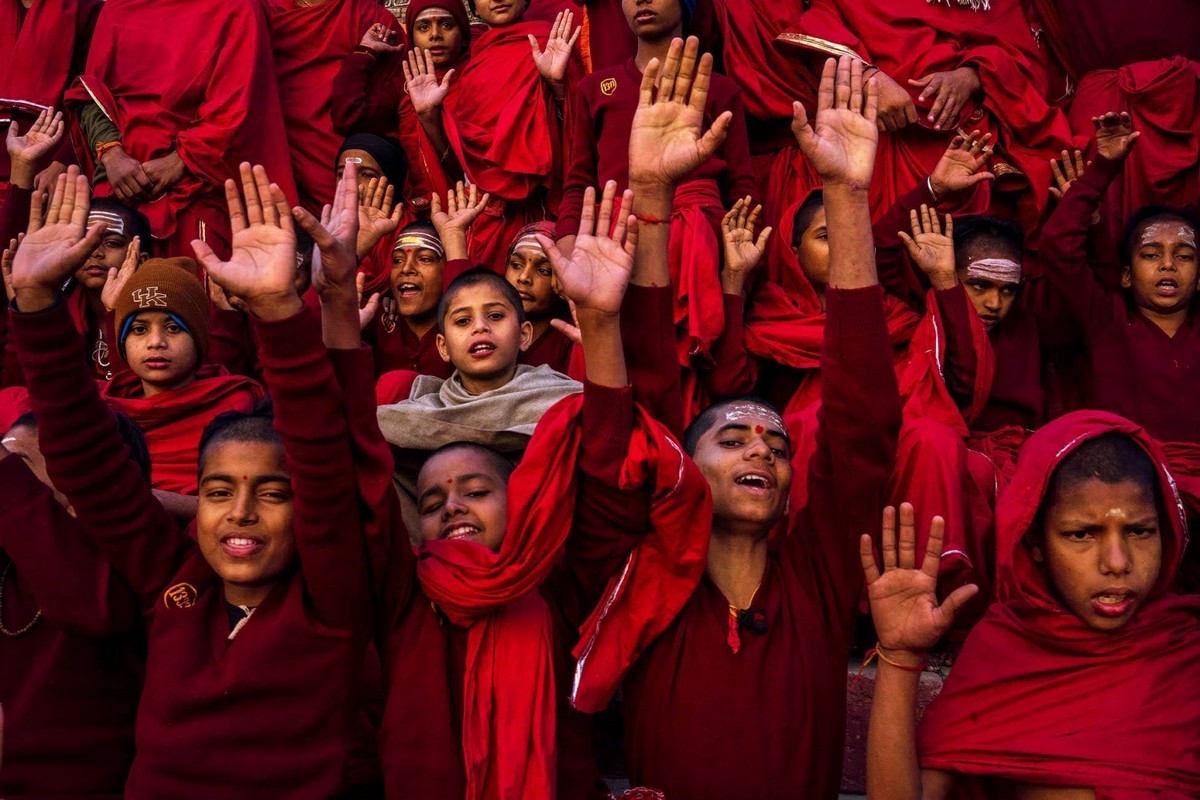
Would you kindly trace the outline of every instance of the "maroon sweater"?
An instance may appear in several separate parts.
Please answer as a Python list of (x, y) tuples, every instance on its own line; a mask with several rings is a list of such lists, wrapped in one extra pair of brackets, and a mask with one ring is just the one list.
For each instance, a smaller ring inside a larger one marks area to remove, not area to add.
[(0, 506), (6, 510), (0, 528), (0, 571), (7, 571), (7, 578), (0, 586), (3, 610), (1, 622), (10, 631), (19, 631), (41, 614), (28, 632), (16, 637), (0, 634), (0, 700), (5, 712), (4, 764), (0, 772), (0, 795), (7, 798), (79, 795), (121, 797), (133, 753), (135, 716), (144, 668), (143, 630), (136, 598), (100, 556), (79, 525), (15, 454), (0, 460)]
[(1092, 367), (1092, 407), (1122, 415), (1141, 425), (1159, 441), (1200, 444), (1200, 415), (1195, 402), (1200, 393), (1200, 319), (1194, 307), (1183, 325), (1172, 338), (1135, 308), (1126, 292), (1106, 290), (1089, 267), (1086, 248), (1090, 221), (1111, 181), (1120, 174), (1124, 165), (1099, 157), (1066, 194), (1043, 228), (1041, 253), (1046, 265), (1046, 279), (1083, 328)]
[(137, 754), (126, 790), (128, 797), (331, 797), (342, 789), (351, 726), (358, 707), (357, 692), (369, 613), (351, 459), (340, 393), (321, 344), (319, 323), (310, 310), (281, 322), (255, 324), (266, 377), (276, 403), (275, 425), (284, 442), (295, 498), (294, 533), (299, 565), (269, 595), (232, 642), (222, 583), (188, 536), (178, 530), (139, 475), (77, 353), (81, 340), (60, 303), (40, 313), (12, 315), (51, 478), (70, 501), (99, 549), (134, 589), (149, 620), (147, 673), (136, 729)]
[(884, 488), (893, 465), (901, 416), (890, 341), (884, 321), (881, 290), (827, 290), (828, 324), (822, 359), (823, 384), (816, 452), (808, 475), (810, 503), (772, 547), (764, 579), (752, 607), (766, 616), (766, 633), (741, 632), (741, 651), (735, 655), (727, 644), (729, 605), (717, 587), (705, 577), (677, 618), (635, 665), (625, 683), (626, 746), (631, 782), (691, 800), (714, 798), (836, 797), (840, 781), (843, 741), (846, 654), (863, 581), (858, 549), (859, 534), (877, 529)]
[[(571, 118), (574, 131), (563, 198), (559, 207), (556, 234), (557, 238), (577, 234), (584, 193), (587, 187), (603, 187), (609, 179), (617, 182), (618, 194), (628, 186), (629, 134), (637, 107), (642, 76), (631, 58), (622, 64), (592, 73), (580, 82), (572, 98)], [(752, 171), (748, 136), (740, 93), (735, 82), (714, 73), (705, 113), (705, 127), (726, 110), (733, 111), (733, 119), (724, 142), (713, 157), (687, 177), (686, 181), (717, 179), (726, 208), (731, 207), (739, 199), (758, 194)]]

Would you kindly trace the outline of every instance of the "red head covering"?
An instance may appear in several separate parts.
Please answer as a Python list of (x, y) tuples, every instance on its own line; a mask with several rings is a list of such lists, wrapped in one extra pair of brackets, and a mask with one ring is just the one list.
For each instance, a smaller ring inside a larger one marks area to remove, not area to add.
[(471, 41), (471, 26), (462, 2), (458, 0), (411, 0), (408, 6), (405, 17), (409, 40), (413, 40), (412, 27), (422, 12), (431, 8), (436, 8), (444, 10), (450, 13), (458, 23), (463, 37), (463, 44), (460, 57), (464, 56), (469, 52)]
[[(1159, 800), (1200, 796), (1200, 697), (1188, 677), (1200, 655), (1200, 598), (1169, 593), (1188, 538), (1182, 505), (1159, 445), (1134, 423), (1110, 413), (1073, 412), (1045, 426), (1025, 443), (1014, 477), (997, 505), (998, 601), (973, 630), (941, 694), (928, 709), (918, 735), (921, 766), (1045, 786), (1094, 788), (1098, 800), (1129, 800), (1151, 796)], [(1148, 601), (1124, 628), (1109, 632), (1093, 630), (1063, 606), (1023, 540), (1035, 521), (1054, 469), (1081, 443), (1113, 431), (1129, 436), (1150, 455), (1158, 474), (1163, 555), (1160, 577)], [(969, 797), (978, 781), (967, 779)]]

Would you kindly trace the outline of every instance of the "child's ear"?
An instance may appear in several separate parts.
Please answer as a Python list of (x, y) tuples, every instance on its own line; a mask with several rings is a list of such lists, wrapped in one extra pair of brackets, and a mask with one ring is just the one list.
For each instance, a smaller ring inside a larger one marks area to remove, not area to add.
[(443, 334), (438, 333), (436, 337), (435, 342), (439, 355), (445, 363), (451, 363), (451, 358), (446, 345), (446, 340)]
[(521, 324), (521, 331), (520, 352), (526, 352), (531, 345), (533, 340), (533, 328), (531, 322), (527, 320)]
[(1128, 289), (1132, 287), (1132, 278), (1131, 269), (1128, 265), (1122, 268), (1121, 279), (1121, 284), (1122, 288)]

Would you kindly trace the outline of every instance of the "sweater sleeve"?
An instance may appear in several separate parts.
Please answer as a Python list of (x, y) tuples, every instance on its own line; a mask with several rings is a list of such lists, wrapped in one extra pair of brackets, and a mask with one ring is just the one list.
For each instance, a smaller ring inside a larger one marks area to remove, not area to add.
[(944, 362), (944, 383), (960, 410), (969, 407), (974, 399), (976, 375), (978, 368), (978, 359), (971, 330), (971, 315), (975, 313), (962, 285), (957, 283), (952, 289), (940, 290), (935, 294), (944, 325), (946, 338), (946, 350)]
[(724, 294), (723, 299), (724, 303), (725, 327), (712, 349), (713, 368), (704, 374), (705, 385), (714, 400), (718, 400), (742, 396), (752, 392), (758, 377), (758, 360), (745, 348), (745, 325), (744, 320), (745, 298), (739, 295)]
[(850, 290), (827, 289), (827, 325), (821, 360), (822, 382), (821, 405), (818, 412), (817, 445), (809, 473), (808, 531), (791, 533), (791, 547), (809, 549), (811, 568), (823, 585), (844, 634), (851, 630), (863, 582), (859, 548), (859, 536), (876, 528), (884, 502), (884, 489), (893, 469), (902, 413), (891, 345), (887, 330), (880, 287), (874, 286)]
[(562, 198), (559, 204), (555, 239), (578, 234), (584, 191), (590, 186), (595, 187), (598, 181), (597, 172), (599, 153), (595, 127), (584, 86), (580, 86), (571, 96), (572, 139), (567, 159), (567, 167)]
[(620, 314), (623, 346), (635, 401), (645, 407), (653, 417), (663, 423), (675, 436), (681, 436), (683, 429), (683, 404), (680, 371), (675, 345), (673, 291), (671, 287), (648, 287), (629, 285)]
[(0, 459), (0, 503), (6, 511), (0, 522), (0, 546), (18, 567), (23, 582), (30, 588), (46, 621), (54, 626), (96, 637), (130, 631), (138, 625), (140, 614), (134, 595), (97, 551), (80, 524), (55, 498), (51, 490), (34, 475), (20, 456), (13, 454)]
[(52, 483), (67, 497), (79, 520), (104, 557), (122, 575), (141, 600), (143, 608), (153, 608), (185, 558), (195, 550), (195, 544), (177, 526), (152, 493), (118, 431), (115, 420), (103, 402), (83, 356), (83, 342), (64, 303), (60, 302), (38, 313), (10, 313), (10, 323), (18, 341), (21, 361), (27, 378), (32, 408), (39, 422), (39, 441)]
[(264, 377), (275, 406), (275, 427), (284, 442), (294, 499), (294, 536), (307, 593), (317, 619), (329, 626), (366, 635), (369, 623), (367, 578), (355, 479), (344, 399), (323, 345), (317, 311), (305, 305), (299, 313), (283, 320), (268, 322), (255, 320), (252, 327), (260, 343)]

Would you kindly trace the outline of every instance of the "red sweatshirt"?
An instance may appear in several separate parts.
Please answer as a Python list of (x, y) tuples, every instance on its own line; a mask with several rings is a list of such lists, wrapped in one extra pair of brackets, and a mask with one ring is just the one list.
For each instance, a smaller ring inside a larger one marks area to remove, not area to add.
[(0, 505), (5, 511), (0, 528), (0, 570), (7, 578), (0, 583), (1, 624), (12, 633), (30, 626), (21, 636), (0, 635), (0, 700), (5, 712), (4, 764), (0, 772), (0, 795), (8, 798), (77, 795), (121, 797), (133, 753), (135, 716), (144, 668), (144, 636), (136, 597), (101, 558), (81, 527), (15, 454), (0, 460)]
[(734, 654), (728, 644), (728, 601), (706, 577), (679, 616), (635, 666), (625, 684), (626, 749), (632, 783), (662, 790), (670, 798), (836, 798), (840, 781), (845, 707), (845, 660), (862, 583), (858, 534), (876, 529), (885, 485), (892, 468), (901, 416), (891, 346), (884, 320), (881, 289), (827, 290), (828, 319), (822, 366), (823, 379), (817, 450), (808, 476), (810, 501), (787, 534), (775, 542), (753, 609), (766, 615), (766, 632), (742, 631), (740, 653)]
[(318, 321), (309, 311), (280, 322), (256, 324), (267, 381), (274, 388), (276, 427), (284, 441), (295, 498), (294, 532), (299, 565), (260, 605), (233, 642), (221, 580), (199, 553), (193, 539), (177, 529), (138, 474), (92, 382), (74, 354), (81, 344), (63, 304), (36, 314), (13, 314), (50, 476), (70, 501), (99, 549), (137, 593), (149, 623), (147, 675), (136, 728), (137, 754), (127, 787), (127, 797), (259, 798), (265, 795), (328, 798), (342, 790), (350, 732), (358, 706), (357, 693), (369, 611), (351, 461), (339, 390), (321, 345)]
[(1092, 366), (1092, 407), (1121, 415), (1145, 427), (1150, 435), (1163, 442), (1200, 443), (1200, 418), (1194, 399), (1200, 395), (1200, 317), (1193, 311), (1173, 338), (1135, 310), (1127, 293), (1106, 290), (1090, 270), (1085, 249), (1090, 220), (1110, 182), (1121, 173), (1122, 165), (1099, 156), (1061, 201), (1043, 229), (1042, 257), (1046, 265), (1046, 278), (1061, 299), (1072, 310), (1084, 330)]

